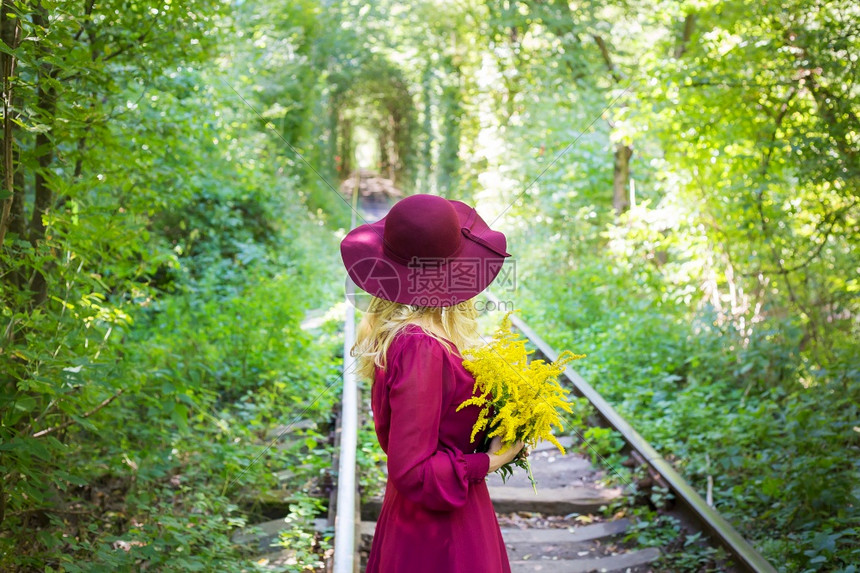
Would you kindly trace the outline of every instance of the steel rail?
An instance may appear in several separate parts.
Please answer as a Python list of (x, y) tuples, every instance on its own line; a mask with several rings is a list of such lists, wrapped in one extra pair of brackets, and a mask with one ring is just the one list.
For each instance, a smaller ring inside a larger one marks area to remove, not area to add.
[[(709, 535), (726, 548), (744, 570), (756, 573), (776, 573), (777, 570), (714, 509), (708, 505), (698, 493), (597, 391), (568, 365), (564, 374), (573, 386), (577, 394), (584, 397), (590, 402), (606, 425), (619, 432), (631, 449), (639, 453), (665, 481), (676, 498), (693, 516), (699, 519)], [(537, 349), (549, 361), (555, 361), (560, 354), (539, 336), (519, 317), (511, 314), (511, 322)], [(498, 308), (502, 308), (500, 299), (487, 290), (482, 294)]]
[[(356, 544), (358, 522), (356, 516), (358, 504), (356, 481), (357, 439), (358, 425), (358, 400), (357, 377), (355, 373), (355, 359), (350, 353), (355, 340), (355, 319), (354, 308), (351, 302), (355, 297), (355, 287), (352, 281), (346, 281), (346, 301), (343, 356), (343, 385), (341, 403), (341, 422), (339, 464), (337, 478), (337, 488), (334, 543), (335, 542), (332, 566), (332, 573), (354, 573), (358, 571), (359, 565)], [(355, 227), (355, 219), (358, 185), (353, 195), (353, 210), (351, 227)]]

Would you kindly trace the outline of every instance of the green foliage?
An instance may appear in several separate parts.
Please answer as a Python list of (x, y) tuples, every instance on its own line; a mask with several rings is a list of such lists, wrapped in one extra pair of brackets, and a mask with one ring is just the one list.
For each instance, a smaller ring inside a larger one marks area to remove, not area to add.
[(582, 441), (580, 445), (580, 450), (589, 455), (592, 461), (596, 465), (603, 464), (616, 470), (620, 467), (620, 462), (624, 460), (618, 454), (623, 447), (625, 442), (617, 431), (607, 428), (596, 426), (592, 426), (581, 433), (581, 437)]
[[(11, 81), (14, 122), (2, 141), (14, 151), (14, 194), (0, 260), (3, 331), (0, 359), (4, 377), (0, 398), (0, 521), (0, 569), (80, 571), (154, 568), (167, 571), (255, 570), (249, 553), (229, 540), (236, 528), (265, 519), (254, 496), (277, 485), (274, 473), (292, 467), (292, 476), (282, 483), (304, 507), (321, 508), (309, 496), (320, 496), (330, 456), (326, 433), (336, 391), (338, 364), (330, 339), (308, 335), (299, 325), (309, 307), (330, 305), (337, 290), (331, 280), (336, 268), (336, 237), (303, 202), (297, 174), (269, 155), (272, 134), (257, 129), (254, 111), (237, 105), (217, 59), (233, 31), (223, 3), (201, 1), (178, 4), (142, 3), (14, 4), (24, 42), (14, 51), (18, 69)], [(312, 567), (327, 542), (304, 537), (310, 527), (304, 519), (294, 525), (295, 547)], [(288, 431), (289, 446), (268, 443), (266, 431), (301, 418), (318, 422), (314, 427)]]
[(318, 534), (313, 533), (313, 520), (323, 508), (323, 504), (317, 499), (305, 497), (300, 502), (290, 505), (290, 513), (285, 517), (285, 521), (290, 527), (280, 532), (277, 544), (291, 551), (292, 555), (288, 562), (292, 566), (287, 568), (287, 571), (306, 571), (312, 568), (324, 568), (325, 565), (319, 542), (327, 543), (332, 539), (330, 535), (318, 540)]
[(372, 420), (368, 418), (358, 433), (357, 470), (359, 482), (359, 489), (362, 499), (383, 498), (387, 478), (384, 470), (386, 457), (378, 442)]
[[(1, 56), (6, 98), (2, 162), (0, 390), (0, 569), (13, 570), (119, 569), (152, 566), (167, 570), (254, 570), (247, 553), (229, 542), (230, 530), (262, 517), (253, 493), (276, 486), (274, 472), (289, 468), (295, 527), (287, 534), (298, 568), (315, 565), (326, 542), (308, 527), (327, 474), (326, 428), (337, 389), (337, 333), (332, 321), (317, 333), (300, 328), (306, 309), (332, 306), (341, 286), (336, 242), (352, 213), (336, 192), (338, 179), (351, 171), (360, 129), (370, 135), (376, 166), (404, 188), (476, 201), (484, 218), (506, 231), (517, 266), (516, 305), (550, 343), (589, 354), (576, 368), (703, 493), (712, 479), (715, 506), (784, 571), (852, 571), (859, 559), (858, 520), (860, 365), (858, 358), (858, 183), (856, 6), (850, 1), (692, 1), (468, 2), (459, 4), (376, 2), (135, 2), (3, 2)], [(661, 516), (648, 516), (654, 544), (676, 544), (670, 567), (705, 570), (721, 559)], [(620, 464), (618, 436), (596, 428), (584, 436), (614, 468)], [(266, 430), (298, 418), (316, 421), (267, 449)], [(358, 459), (363, 468), (378, 468), (382, 456), (366, 426)], [(619, 178), (623, 150), (630, 151), (630, 179)], [(569, 420), (577, 430), (589, 414), (583, 406)], [(361, 478), (366, 493), (378, 486), (379, 473)]]
[(678, 519), (669, 515), (647, 510), (637, 510), (635, 514), (635, 519), (626, 536), (626, 541), (634, 541), (640, 546), (660, 547), (662, 551), (659, 561), (655, 565), (662, 571), (701, 573), (714, 573), (725, 570), (730, 563), (726, 559), (725, 549), (715, 547), (707, 541), (702, 532), (691, 534), (683, 527)]

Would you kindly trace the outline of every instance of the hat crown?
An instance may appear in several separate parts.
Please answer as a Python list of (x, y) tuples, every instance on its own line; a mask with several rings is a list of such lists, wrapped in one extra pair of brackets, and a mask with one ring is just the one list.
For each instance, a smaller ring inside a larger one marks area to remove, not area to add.
[(386, 217), (384, 229), (384, 249), (387, 254), (404, 262), (408, 262), (414, 259), (443, 259), (451, 256), (459, 251), (463, 240), (456, 210), (448, 200), (439, 196), (423, 194), (417, 194), (406, 197), (395, 204)]
[(473, 297), (487, 287), (500, 274), (505, 258), (511, 256), (506, 251), (506, 239), (503, 233), (491, 229), (473, 207), (462, 202), (428, 194), (417, 194), (400, 199), (382, 219), (353, 228), (341, 242), (341, 254), (350, 280), (360, 289), (378, 298), (402, 304), (437, 307), (448, 307)]

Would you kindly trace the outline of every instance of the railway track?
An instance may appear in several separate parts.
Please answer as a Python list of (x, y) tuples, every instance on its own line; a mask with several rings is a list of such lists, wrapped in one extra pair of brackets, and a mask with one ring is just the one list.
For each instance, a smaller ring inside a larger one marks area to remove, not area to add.
[[(637, 527), (623, 511), (606, 518), (604, 509), (615, 503), (624, 508), (623, 500), (636, 492), (638, 503), (649, 503), (638, 486), (646, 482), (659, 487), (673, 500), (660, 510), (676, 518), (689, 535), (701, 532), (703, 542), (724, 549), (728, 559), (717, 565), (719, 571), (734, 572), (776, 573), (775, 569), (656, 452), (585, 380), (568, 367), (561, 380), (578, 396), (585, 398), (594, 409), (594, 424), (616, 431), (625, 442), (622, 451), (643, 479), (636, 485), (609, 479), (608, 468), (595, 467), (570, 438), (564, 438), (570, 447), (564, 456), (548, 444), (539, 444), (530, 457), (538, 487), (537, 496), (523, 472), (503, 483), (497, 473), (488, 476), (490, 491), (514, 573), (583, 573), (593, 571), (640, 573), (664, 571), (659, 560), (666, 548), (637, 546), (635, 542), (625, 542), (628, 533)], [(354, 306), (347, 304), (344, 319), (344, 372), (341, 408), (335, 433), (338, 448), (336, 494), (331, 495), (328, 520), (320, 520), (319, 529), (334, 527), (334, 552), (326, 571), (352, 573), (363, 570), (382, 499), (360, 499), (356, 477), (357, 434), (362, 416), (361, 401), (349, 351), (355, 338)], [(559, 354), (519, 317), (511, 316), (514, 327), (531, 342), (536, 358), (554, 361)], [(366, 221), (378, 220), (387, 210), (375, 201), (362, 213)], [(285, 524), (280, 520), (261, 525), (273, 538)], [(482, 295), (499, 307), (500, 301), (487, 291)], [(347, 283), (347, 298), (356, 296)], [(271, 570), (282, 570), (274, 560)]]
[[(531, 460), (539, 488), (536, 496), (528, 480), (520, 473), (503, 484), (496, 473), (489, 476), (490, 493), (494, 503), (514, 573), (532, 571), (547, 573), (602, 571), (644, 572), (657, 570), (653, 565), (660, 556), (660, 548), (639, 548), (622, 542), (632, 523), (626, 518), (602, 519), (600, 510), (630, 492), (623, 487), (606, 487), (606, 470), (593, 467), (590, 460), (571, 447), (564, 457), (545, 443), (534, 451)], [(631, 427), (593, 387), (568, 366), (563, 376), (573, 393), (588, 400), (596, 413), (596, 424), (617, 431), (625, 442), (622, 452), (655, 484), (663, 487), (675, 502), (664, 510), (674, 515), (692, 535), (700, 531), (712, 545), (723, 547), (728, 557), (721, 570), (763, 573), (775, 573), (775, 569), (715, 510)], [(342, 450), (340, 458), (338, 508), (346, 508), (346, 514), (339, 510), (335, 524), (334, 573), (351, 573), (362, 568), (362, 555), (369, 547), (381, 500), (362, 500), (360, 509), (353, 478), (347, 476), (355, 454)], [(523, 321), (514, 315), (512, 324), (536, 349), (536, 358), (554, 361), (559, 354)], [(351, 424), (358, 422), (358, 404), (347, 402), (357, 397), (355, 379), (344, 380), (343, 419)], [(351, 345), (355, 318), (350, 305), (345, 318), (345, 369), (351, 366), (347, 350)], [(342, 444), (352, 447), (345, 433), (354, 429), (344, 423), (341, 433)], [(384, 214), (375, 206), (370, 215), (375, 220)], [(484, 295), (499, 308), (500, 301), (488, 292)], [(340, 489), (345, 485), (353, 491), (340, 497)]]

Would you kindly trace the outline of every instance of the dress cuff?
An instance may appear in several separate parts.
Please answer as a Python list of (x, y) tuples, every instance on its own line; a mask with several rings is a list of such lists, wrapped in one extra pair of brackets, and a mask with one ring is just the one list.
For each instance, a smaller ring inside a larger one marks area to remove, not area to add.
[(465, 454), (464, 458), (466, 462), (466, 478), (470, 481), (482, 481), (487, 475), (489, 470), (490, 460), (489, 455), (485, 453), (476, 453), (472, 454)]

